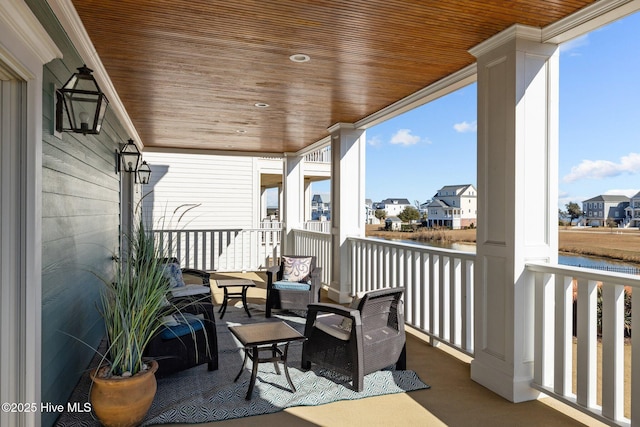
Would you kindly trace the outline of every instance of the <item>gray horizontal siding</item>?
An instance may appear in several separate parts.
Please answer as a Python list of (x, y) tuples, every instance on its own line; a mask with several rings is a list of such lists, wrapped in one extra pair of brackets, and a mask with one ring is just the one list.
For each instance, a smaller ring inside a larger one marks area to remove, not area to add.
[[(104, 335), (104, 324), (97, 310), (102, 282), (100, 277), (110, 281), (114, 273), (112, 255), (119, 250), (120, 216), (120, 177), (115, 171), (115, 153), (120, 143), (128, 138), (112, 111), (108, 111), (101, 135), (87, 135), (64, 133), (61, 140), (53, 135), (54, 119), (54, 87), (61, 87), (83, 61), (79, 59), (45, 2), (30, 0), (29, 4), (64, 54), (64, 61), (54, 60), (44, 68), (43, 101), (42, 210), (42, 401), (58, 404), (64, 404), (94, 354), (90, 347), (97, 347)], [(58, 414), (42, 414), (42, 426), (53, 425)]]

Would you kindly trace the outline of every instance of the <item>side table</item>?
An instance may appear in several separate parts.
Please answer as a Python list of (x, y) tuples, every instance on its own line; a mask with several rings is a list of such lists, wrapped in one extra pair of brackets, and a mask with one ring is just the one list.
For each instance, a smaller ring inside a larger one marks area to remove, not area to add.
[[(234, 381), (238, 380), (244, 369), (248, 358), (252, 360), (252, 373), (248, 391), (245, 399), (250, 401), (257, 376), (258, 364), (262, 362), (273, 362), (277, 374), (280, 375), (278, 361), (283, 363), (285, 375), (292, 392), (296, 391), (295, 387), (290, 377), (286, 363), (287, 359), (289, 343), (295, 341), (305, 341), (306, 337), (284, 322), (266, 322), (228, 327), (230, 331), (240, 342), (244, 348), (244, 359), (240, 370)], [(259, 357), (260, 351), (269, 351), (272, 356), (261, 358)], [(277, 347), (284, 344), (284, 350)]]
[[(223, 279), (221, 280), (216, 280), (217, 287), (223, 289), (224, 293), (223, 301), (219, 311), (220, 315), (220, 319), (222, 319), (226, 311), (228, 300), (234, 297), (240, 297), (245, 311), (250, 318), (251, 315), (248, 309), (246, 296), (248, 288), (255, 287), (255, 283), (253, 281), (246, 279)], [(233, 287), (242, 287), (241, 291), (231, 292), (227, 289)]]

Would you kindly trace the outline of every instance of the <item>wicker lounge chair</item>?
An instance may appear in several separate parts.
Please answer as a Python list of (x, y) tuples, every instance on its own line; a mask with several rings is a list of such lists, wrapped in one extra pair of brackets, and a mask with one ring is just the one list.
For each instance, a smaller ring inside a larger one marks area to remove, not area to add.
[[(272, 309), (295, 310), (307, 310), (307, 305), (319, 301), (321, 286), (320, 281), (322, 268), (316, 266), (316, 256), (292, 256), (282, 255), (282, 262), (278, 265), (269, 268), (266, 273), (267, 277), (266, 317), (270, 318)], [(286, 280), (286, 259), (293, 260), (297, 260), (310, 259), (308, 270), (305, 274), (305, 279), (303, 284), (295, 280)]]
[(350, 308), (334, 304), (309, 304), (305, 332), (308, 340), (303, 344), (302, 361), (302, 369), (310, 369), (312, 362), (351, 377), (353, 389), (359, 392), (363, 390), (365, 375), (393, 365), (398, 369), (406, 369), (406, 340), (404, 326), (404, 318), (401, 298), (405, 288), (390, 288), (367, 293)]
[(173, 316), (174, 323), (165, 325), (148, 344), (144, 354), (151, 358), (157, 359), (159, 366), (156, 377), (160, 378), (182, 370), (188, 369), (204, 363), (208, 363), (208, 371), (218, 370), (218, 350), (215, 320), (209, 285), (210, 281), (210, 274), (205, 271), (180, 267), (176, 258), (166, 258), (161, 261), (166, 264), (175, 264), (176, 268), (170, 273), (179, 275), (172, 280), (183, 282), (176, 287), (172, 288), (170, 298), (171, 302), (180, 308), (180, 313)]

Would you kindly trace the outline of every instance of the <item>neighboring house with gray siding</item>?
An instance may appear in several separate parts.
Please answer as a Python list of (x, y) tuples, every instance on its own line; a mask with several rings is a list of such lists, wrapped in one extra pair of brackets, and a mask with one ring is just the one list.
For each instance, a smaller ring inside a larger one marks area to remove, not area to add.
[(584, 213), (584, 223), (588, 226), (605, 226), (609, 220), (619, 224), (623, 222), (626, 216), (625, 210), (629, 205), (630, 201), (629, 197), (622, 195), (600, 195), (582, 202), (582, 209)]
[(625, 223), (627, 226), (640, 228), (640, 191), (630, 198), (629, 206), (625, 210), (626, 214)]

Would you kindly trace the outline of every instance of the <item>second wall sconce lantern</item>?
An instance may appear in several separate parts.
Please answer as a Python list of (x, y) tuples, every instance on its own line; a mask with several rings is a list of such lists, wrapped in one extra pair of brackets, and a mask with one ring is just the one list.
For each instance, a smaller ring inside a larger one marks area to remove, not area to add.
[(132, 139), (129, 139), (119, 152), (116, 150), (117, 164), (117, 172), (124, 172), (133, 173), (135, 181), (144, 184), (148, 184), (151, 176), (151, 169), (145, 160), (140, 164), (141, 154), (138, 148)]
[(151, 169), (149, 165), (144, 160), (138, 169), (138, 171), (137, 175), (140, 183), (143, 184), (148, 184), (150, 180), (151, 173)]
[(109, 102), (101, 90), (92, 74), (92, 70), (83, 65), (71, 77), (62, 88), (56, 91), (57, 102), (56, 107), (56, 131), (61, 132), (72, 132), (86, 134), (99, 134), (101, 129)]

